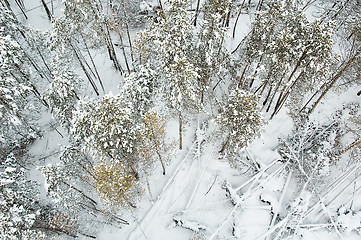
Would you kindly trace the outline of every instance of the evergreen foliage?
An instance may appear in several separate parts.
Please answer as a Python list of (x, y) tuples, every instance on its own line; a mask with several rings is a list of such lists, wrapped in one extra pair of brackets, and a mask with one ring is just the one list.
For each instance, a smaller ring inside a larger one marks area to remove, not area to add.
[(73, 112), (76, 108), (77, 101), (79, 100), (79, 91), (81, 88), (80, 84), (83, 81), (72, 72), (66, 69), (61, 69), (61, 70), (53, 72), (54, 79), (50, 86), (48, 91), (45, 97), (50, 107), (50, 109), (54, 117), (69, 131), (71, 127), (71, 122), (73, 118)]
[(38, 230), (36, 230), (35, 221), (38, 219), (41, 212), (41, 207), (38, 202), (38, 196), (37, 183), (28, 179), (26, 175), (26, 170), (18, 163), (22, 161), (23, 149), (19, 148), (20, 149), (13, 148), (12, 151), (1, 151), (0, 174), (0, 235), (1, 239), (17, 240), (18, 239), (31, 239), (36, 236), (40, 239), (45, 239), (45, 234)]
[(260, 135), (264, 121), (259, 108), (257, 98), (252, 94), (239, 89), (235, 89), (230, 94), (227, 103), (222, 108), (217, 120), (224, 135), (224, 143), (220, 152), (234, 157), (240, 150), (248, 146), (252, 140)]
[(25, 115), (22, 112), (26, 105), (28, 105), (27, 96), (32, 89), (28, 80), (28, 73), (22, 59), (24, 58), (23, 52), (21, 50), (19, 45), (9, 36), (0, 36), (0, 63), (2, 67), (0, 74), (0, 118), (1, 116), (0, 125), (1, 130), (0, 137), (1, 145), (5, 146), (9, 145), (15, 141), (17, 141), (29, 134), (35, 134), (35, 130), (28, 126)]
[(106, 95), (100, 99), (87, 102), (81, 102), (79, 105), (79, 109), (74, 113), (73, 126), (73, 132), (75, 140), (83, 143), (86, 150), (90, 151), (93, 157), (100, 160), (106, 161), (107, 159), (115, 163), (122, 163), (128, 170), (133, 172), (134, 175), (137, 175), (137, 167), (138, 163), (136, 157), (136, 148), (137, 144), (139, 127), (135, 125), (132, 116), (132, 109), (124, 100), (120, 95)]

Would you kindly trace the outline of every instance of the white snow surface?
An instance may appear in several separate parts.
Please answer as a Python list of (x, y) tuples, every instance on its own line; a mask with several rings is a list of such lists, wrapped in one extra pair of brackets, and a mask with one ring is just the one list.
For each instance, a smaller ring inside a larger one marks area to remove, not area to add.
[[(191, 121), (185, 134), (183, 150), (177, 150), (166, 170), (166, 176), (161, 175), (161, 166), (157, 167), (149, 179), (151, 194), (146, 190), (136, 209), (124, 209), (117, 214), (130, 223), (122, 227), (107, 225), (97, 230), (97, 239), (104, 240), (147, 240), (170, 239), (174, 240), (193, 239), (272, 239), (272, 227), (279, 229), (283, 228), (282, 221), (277, 221), (271, 227), (273, 213), (277, 212), (282, 219), (297, 217), (289, 214), (293, 203), (303, 197), (300, 192), (295, 192), (298, 181), (292, 178), (287, 189), (284, 189), (288, 174), (288, 170), (278, 161), (280, 157), (277, 152), (278, 138), (291, 132), (293, 125), (292, 121), (287, 114), (287, 109), (283, 108), (281, 112), (272, 120), (268, 124), (261, 137), (253, 142), (247, 149), (248, 158), (260, 165), (259, 172), (243, 171), (231, 167), (227, 160), (219, 157), (218, 153), (220, 146), (206, 138), (201, 144), (196, 140), (197, 120)], [(57, 151), (63, 146), (67, 146), (67, 139), (62, 138), (50, 125), (51, 119), (48, 114), (43, 121), (48, 123), (49, 130), (43, 138), (36, 141), (30, 150), (30, 154), (44, 157), (44, 163), (55, 163), (57, 159)], [(326, 223), (309, 221), (301, 224), (293, 239), (317, 239), (324, 240), (339, 239), (338, 235), (333, 229), (332, 225), (325, 227)], [(361, 226), (361, 195), (357, 194), (354, 206), (359, 212), (339, 215), (335, 222), (346, 229), (342, 239), (361, 239), (357, 233)], [(320, 122), (326, 121), (335, 108), (341, 108), (344, 100), (360, 101), (355, 96), (358, 89), (352, 89), (339, 95), (335, 94), (328, 96), (319, 106), (318, 113), (313, 116)], [(117, 92), (117, 87), (122, 80), (112, 69), (105, 52), (92, 52), (101, 75), (104, 80), (106, 92)], [(43, 32), (51, 27), (48, 21), (39, 1), (24, 1), (27, 9), (33, 9), (28, 12), (31, 25)], [(245, 15), (241, 15), (236, 32), (236, 38), (227, 43), (228, 50), (233, 50), (239, 42), (247, 33), (250, 26), (250, 19)], [(178, 132), (178, 125), (176, 121), (170, 121), (167, 126), (167, 134), (169, 142), (176, 140)], [(45, 181), (37, 170), (33, 170), (31, 178), (43, 182)], [(304, 209), (299, 209), (301, 205), (295, 206), (300, 212), (306, 211), (309, 205), (316, 204), (307, 202)], [(343, 193), (343, 199), (348, 199), (352, 194), (351, 190)], [(224, 188), (225, 181), (232, 190), (230, 196)], [(320, 206), (312, 216), (323, 215), (322, 210)], [(147, 11), (149, 6), (142, 1), (142, 8)], [(331, 211), (336, 211), (337, 206), (326, 206)], [(285, 190), (284, 199), (280, 202), (281, 192)], [(182, 220), (183, 224), (173, 224), (175, 220)], [(211, 129), (207, 129), (209, 135), (213, 134)], [(59, 6), (55, 5), (55, 9), (59, 12)], [(77, 239), (88, 239), (83, 236)]]

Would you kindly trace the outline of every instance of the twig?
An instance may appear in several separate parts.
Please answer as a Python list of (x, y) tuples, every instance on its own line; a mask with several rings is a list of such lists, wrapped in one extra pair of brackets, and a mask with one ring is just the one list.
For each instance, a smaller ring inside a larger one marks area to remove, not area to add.
[[(264, 179), (259, 185), (253, 188), (254, 182), (252, 185), (241, 197), (236, 198), (236, 202), (235, 205), (224, 221), (222, 223), (217, 229), (211, 236), (209, 239), (211, 240), (215, 238), (226, 223), (233, 214), (237, 208), (241, 205), (242, 202), (250, 196), (256, 191), (260, 188), (264, 186), (268, 181), (277, 175), (282, 172), (288, 163), (287, 161), (286, 163)], [(240, 188), (236, 188), (228, 192), (233, 192), (233, 193), (237, 192)], [(262, 176), (259, 174), (255, 175), (259, 177), (255, 178), (258, 179)], [(267, 169), (274, 164), (272, 163), (265, 169)], [(266, 171), (264, 170), (261, 172), (263, 173)], [(246, 185), (241, 185), (244, 186)]]
[(218, 175), (216, 175), (214, 180), (207, 192), (204, 194), (207, 195), (212, 188), (215, 183), (217, 179)]
[[(292, 173), (293, 173), (292, 170), (291, 170), (284, 185), (280, 198), (277, 205), (278, 205), (277, 208), (273, 209), (273, 216), (270, 224), (269, 229), (273, 227), (274, 225), (281, 208), (284, 197), (291, 179)], [(269, 237), (268, 238), (269, 240)]]
[(259, 172), (254, 176), (247, 181), (243, 184), (236, 188), (235, 190), (238, 191), (240, 190), (251, 182), (255, 180), (255, 179), (259, 179), (264, 172), (266, 171), (278, 162), (279, 161), (278, 159), (274, 161)]
[(339, 231), (337, 226), (328, 210), (327, 209), (323, 201), (321, 203), (322, 210), (323, 209), (328, 216), (332, 224), (335, 229), (336, 232), (340, 239), (343, 239)]
[(260, 165), (251, 155), (247, 149), (246, 147), (245, 150), (245, 151), (249, 157), (252, 161), (256, 168), (257, 172), (260, 171)]

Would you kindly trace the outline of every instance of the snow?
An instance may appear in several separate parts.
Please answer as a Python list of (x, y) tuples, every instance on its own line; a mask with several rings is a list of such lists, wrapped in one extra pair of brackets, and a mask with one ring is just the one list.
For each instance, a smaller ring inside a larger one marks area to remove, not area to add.
[[(288, 109), (284, 107), (273, 119), (268, 122), (260, 137), (252, 142), (238, 159), (248, 164), (246, 168), (232, 168), (227, 159), (221, 157), (218, 153), (220, 147), (213, 132), (215, 127), (209, 123), (209, 128), (199, 129), (199, 119), (190, 119), (185, 127), (182, 150), (175, 149), (165, 175), (161, 174), (161, 165), (157, 164), (149, 178), (150, 192), (145, 188), (143, 196), (136, 209), (122, 209), (117, 213), (130, 223), (120, 228), (107, 223), (96, 230), (98, 240), (124, 239), (133, 240), (173, 239), (272, 239), (278, 234), (286, 233), (288, 224), (298, 226), (294, 239), (339, 239), (332, 223), (325, 223), (331, 215), (343, 237), (351, 240), (360, 238), (361, 220), (361, 193), (353, 190), (361, 184), (355, 180), (357, 168), (352, 172), (347, 169), (341, 184), (330, 185), (326, 192), (317, 197), (319, 201), (315, 201), (311, 192), (306, 190), (298, 192), (300, 182), (296, 177), (297, 173), (291, 171), (287, 163), (282, 163), (277, 151), (278, 139), (289, 135), (293, 129), (293, 120), (287, 114)], [(49, 114), (45, 114), (39, 121), (43, 127), (44, 136), (36, 140), (28, 150), (29, 155), (36, 160), (36, 164), (57, 164), (60, 150), (70, 142), (61, 126), (55, 130), (53, 125), (54, 121)], [(351, 88), (346, 91), (328, 94), (321, 102), (315, 113), (309, 119), (322, 124), (327, 122), (335, 110), (342, 110), (347, 102), (361, 102), (356, 94), (360, 89)], [(105, 51), (90, 50), (105, 85), (105, 91), (102, 95), (112, 92), (116, 95), (121, 91), (116, 87), (123, 82), (123, 77), (114, 71)], [(29, 19), (27, 23), (42, 31), (50, 29), (50, 25), (39, 1), (25, 1)], [(229, 38), (226, 43), (229, 51), (233, 51), (250, 30), (252, 20), (246, 13), (239, 17), (235, 39)], [(166, 130), (166, 142), (177, 146), (178, 132), (178, 121), (172, 119), (167, 121)], [(48, 186), (44, 178), (37, 169), (30, 169), (29, 178), (41, 183), (41, 194), (45, 199)], [(153, 11), (148, 1), (140, 1), (140, 11)], [(13, 183), (11, 179), (0, 179), (0, 186)], [(56, 1), (54, 7), (56, 14), (60, 14), (60, 3)], [(327, 166), (327, 172), (340, 172), (332, 166)], [(10, 173), (16, 168), (8, 167), (3, 170)], [(84, 98), (92, 90), (88, 84), (89, 89), (84, 93)], [(104, 142), (104, 146), (113, 145), (113, 142)], [(14, 217), (13, 222), (22, 221)], [(78, 239), (89, 239), (81, 235)], [(234, 18), (229, 25), (233, 28)], [(130, 35), (135, 35), (136, 29)], [(118, 48), (117, 53), (121, 55)]]

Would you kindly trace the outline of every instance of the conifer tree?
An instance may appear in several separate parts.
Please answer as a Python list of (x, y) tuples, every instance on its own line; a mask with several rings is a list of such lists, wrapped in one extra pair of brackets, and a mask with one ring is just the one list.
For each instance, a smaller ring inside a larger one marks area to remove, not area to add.
[(133, 109), (133, 113), (137, 116), (141, 120), (148, 110), (154, 106), (154, 102), (157, 97), (158, 93), (157, 78), (156, 74), (149, 65), (139, 65), (131, 74), (124, 79), (124, 83), (121, 88), (121, 94), (124, 99), (131, 103)]
[(24, 55), (19, 46), (10, 36), (4, 37), (0, 35), (0, 63), (2, 67), (0, 74), (0, 112), (1, 118), (0, 125), (1, 131), (0, 135), (1, 145), (8, 145), (28, 135), (35, 135), (35, 129), (27, 122), (27, 117), (23, 112), (24, 107), (27, 105), (27, 97), (32, 90), (31, 85), (28, 81), (29, 75), (23, 62)]
[[(71, 0), (67, 0), (63, 2), (65, 6), (64, 13), (65, 19), (70, 22), (75, 31), (78, 31), (84, 35), (85, 35), (85, 39), (90, 41), (90, 47), (97, 47), (106, 46), (109, 57), (117, 71), (124, 72), (119, 62), (110, 33), (109, 22), (109, 18), (105, 15), (104, 8), (102, 2), (98, 0), (80, 1)], [(88, 28), (84, 28), (85, 25)]]
[(136, 148), (137, 144), (139, 127), (134, 122), (132, 118), (132, 109), (120, 95), (106, 95), (100, 99), (86, 102), (80, 102), (79, 109), (74, 113), (72, 134), (73, 133), (75, 141), (79, 142), (84, 145), (85, 149), (90, 152), (93, 157), (100, 160), (113, 162), (115, 164), (121, 163), (130, 172), (135, 176), (138, 176), (137, 164), (139, 164), (136, 157)]
[(73, 118), (73, 112), (76, 108), (77, 101), (80, 101), (79, 94), (81, 87), (82, 80), (71, 71), (67, 69), (62, 69), (62, 66), (56, 66), (53, 73), (54, 79), (50, 86), (48, 91), (45, 97), (50, 107), (50, 109), (54, 117), (69, 131), (70, 131), (72, 116)]
[(203, 11), (203, 18), (200, 22), (200, 28), (194, 41), (193, 50), (189, 52), (189, 57), (194, 65), (197, 66), (198, 79), (199, 83), (200, 99), (201, 103), (205, 103), (204, 98), (206, 93), (208, 93), (210, 101), (214, 95), (209, 89), (212, 83), (214, 85), (212, 90), (212, 92), (222, 79), (221, 75), (229, 75), (230, 71), (234, 66), (230, 67), (233, 63), (227, 50), (224, 45), (224, 40), (225, 42), (227, 28), (224, 26), (227, 13), (231, 4), (231, 1), (219, 1), (210, 0), (205, 2), (202, 7)]
[(17, 154), (23, 150), (18, 151), (14, 147), (11, 152), (5, 148), (0, 155), (1, 159), (0, 166), (0, 238), (3, 239), (15, 240), (20, 239), (32, 239), (32, 237), (40, 237), (37, 239), (45, 239), (45, 234), (35, 227), (35, 221), (38, 221), (42, 208), (38, 202), (38, 192), (36, 183), (27, 179), (26, 171), (19, 163), (21, 155)]
[(164, 13), (163, 17), (159, 18), (157, 22), (153, 24), (150, 30), (140, 32), (137, 43), (141, 56), (145, 57), (147, 62), (154, 70), (158, 80), (159, 91), (167, 104), (170, 108), (173, 115), (177, 117), (179, 121), (179, 148), (182, 149), (182, 134), (184, 113), (188, 111), (197, 111), (199, 108), (199, 97), (198, 69), (192, 62), (191, 58), (189, 57), (193, 42), (193, 28), (189, 14), (187, 12), (187, 7), (190, 3), (189, 1), (169, 0), (169, 8)]
[(248, 146), (248, 145), (252, 140), (260, 135), (261, 129), (264, 123), (264, 121), (259, 108), (257, 98), (252, 94), (239, 89), (235, 89), (230, 94), (227, 102), (222, 106), (221, 111), (217, 119), (223, 136), (224, 142), (222, 147), (219, 153), (225, 153), (231, 157), (235, 156), (239, 151)]
[[(302, 98), (310, 89), (314, 89), (322, 85), (329, 73), (329, 70), (335, 60), (335, 56), (332, 52), (332, 40), (333, 28), (332, 23), (322, 23), (317, 21), (309, 22), (301, 11), (287, 2), (283, 4), (272, 1), (268, 8), (258, 14), (254, 25), (241, 50), (246, 64), (244, 68), (240, 79), (239, 86), (245, 89), (251, 89), (260, 96), (267, 112), (273, 107), (271, 118), (280, 111), (289, 98), (294, 103), (300, 104), (303, 100)], [(295, 108), (299, 110), (300, 106), (293, 106)]]
[(165, 122), (154, 110), (150, 110), (146, 112), (143, 118), (144, 124), (144, 128), (140, 132), (142, 143), (139, 149), (140, 156), (143, 159), (150, 165), (154, 162), (156, 158), (160, 161), (164, 176), (166, 172), (165, 165), (169, 157), (168, 155), (169, 153), (170, 147), (166, 145), (165, 140)]
[(134, 175), (130, 173), (125, 165), (120, 162), (115, 162), (107, 163), (102, 161), (93, 167), (93, 172), (95, 179), (95, 187), (98, 192), (107, 205), (110, 205), (111, 209), (116, 209), (120, 207), (136, 207), (135, 203), (140, 194), (138, 191), (137, 186), (138, 182)]

